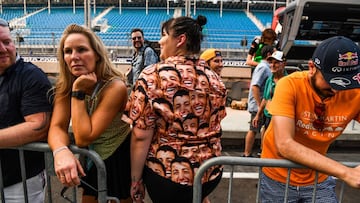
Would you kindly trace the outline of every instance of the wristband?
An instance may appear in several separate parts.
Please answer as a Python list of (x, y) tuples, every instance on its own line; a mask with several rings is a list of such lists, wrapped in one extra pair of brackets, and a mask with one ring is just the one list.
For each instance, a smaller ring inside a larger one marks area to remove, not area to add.
[(84, 100), (85, 98), (85, 92), (81, 91), (72, 91), (71, 94), (71, 96), (79, 100)]
[(67, 146), (64, 146), (60, 147), (54, 150), (53, 152), (53, 156), (54, 158), (57, 153), (66, 149), (68, 149), (68, 147)]

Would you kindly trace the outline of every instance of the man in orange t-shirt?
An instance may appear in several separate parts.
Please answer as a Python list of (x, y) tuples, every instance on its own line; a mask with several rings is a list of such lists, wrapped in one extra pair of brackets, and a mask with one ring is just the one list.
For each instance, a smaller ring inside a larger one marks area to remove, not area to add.
[[(269, 106), (269, 111), (273, 116), (270, 124), (264, 136), (262, 158), (287, 159), (308, 167), (307, 169), (291, 169), (288, 202), (311, 202), (316, 171), (319, 171), (318, 182), (316, 190), (316, 200), (320, 202), (337, 202), (335, 190), (335, 182), (331, 176), (341, 179), (354, 188), (360, 188), (360, 166), (353, 168), (347, 167), (336, 161), (326, 157), (328, 147), (343, 131), (349, 122), (354, 119), (360, 122), (360, 66), (359, 62), (360, 50), (356, 44), (346, 37), (336, 36), (323, 41), (315, 50), (312, 58), (309, 62), (309, 70), (295, 73), (283, 78), (278, 82), (272, 102)], [(288, 171), (286, 168), (268, 168), (264, 168), (261, 177), (261, 202), (283, 202), (284, 196), (286, 179)]]

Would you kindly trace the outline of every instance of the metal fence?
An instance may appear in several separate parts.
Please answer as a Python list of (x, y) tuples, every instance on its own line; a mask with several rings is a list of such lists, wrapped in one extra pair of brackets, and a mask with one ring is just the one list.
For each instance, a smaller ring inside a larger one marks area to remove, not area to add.
[[(201, 165), (196, 174), (194, 179), (193, 194), (193, 203), (202, 203), (202, 187), (201, 180), (206, 171), (213, 166), (218, 165), (226, 165), (231, 166), (230, 177), (227, 197), (228, 203), (232, 202), (231, 198), (232, 194), (233, 176), (234, 170), (234, 166), (252, 166), (259, 167), (259, 178), (262, 171), (262, 167), (274, 167), (289, 168), (288, 173), (286, 185), (286, 189), (284, 192), (284, 203), (288, 202), (287, 201), (290, 178), (291, 168), (307, 168), (303, 166), (287, 160), (270, 159), (250, 158), (241, 157), (225, 156), (221, 156), (219, 157), (211, 158)], [(339, 203), (342, 201), (344, 194), (345, 183), (342, 181), (339, 197)], [(360, 166), (360, 162), (343, 162), (341, 163), (347, 166), (352, 167)], [(256, 202), (258, 203), (259, 201), (260, 188), (261, 187), (257, 187)], [(313, 194), (313, 198), (312, 202), (315, 202), (316, 188), (314, 186)], [(316, 176), (314, 184), (316, 186), (318, 172)], [(260, 177), (258, 180), (258, 186), (260, 185)]]
[[(52, 203), (53, 199), (51, 186), (52, 186), (50, 177), (55, 175), (53, 163), (53, 157), (52, 152), (47, 143), (35, 142), (36, 143), (25, 144), (27, 145), (11, 148), (19, 151), (21, 174), (24, 193), (24, 202), (28, 203), (27, 187), (26, 180), (26, 171), (25, 166), (24, 151), (33, 151), (44, 152), (45, 165), (45, 169), (47, 184), (47, 202)], [(97, 170), (97, 178), (98, 184), (96, 189), (98, 193), (98, 203), (106, 203), (109, 199), (119, 203), (120, 201), (116, 198), (107, 196), (106, 170), (105, 165), (103, 161), (100, 157), (95, 151), (77, 147), (78, 146), (72, 145), (68, 148), (75, 154), (80, 155), (91, 159), (96, 166)], [(5, 202), (4, 195), (3, 177), (1, 169), (1, 164), (7, 164), (0, 162), (0, 187), (1, 199), (3, 203)], [(74, 193), (72, 202), (77, 202), (76, 197), (76, 188), (74, 188)]]

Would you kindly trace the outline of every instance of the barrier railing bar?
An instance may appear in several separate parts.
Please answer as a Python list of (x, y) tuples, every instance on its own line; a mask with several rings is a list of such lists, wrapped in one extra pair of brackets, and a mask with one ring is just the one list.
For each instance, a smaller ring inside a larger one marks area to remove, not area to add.
[(231, 170), (229, 182), (229, 188), (230, 188), (228, 192), (228, 203), (229, 203), (233, 202), (231, 200), (232, 192), (233, 178), (234, 170), (234, 166), (231, 166)]
[(286, 181), (286, 185), (285, 188), (286, 186), (284, 197), (284, 203), (287, 203), (289, 190), (290, 180), (291, 169), (292, 168), (288, 169), (288, 172)]
[(316, 198), (316, 194), (318, 181), (318, 175), (319, 175), (318, 171), (316, 171), (315, 176), (314, 186), (313, 193), (312, 202), (315, 203)]
[(259, 203), (260, 189), (261, 177), (260, 179), (262, 172), (262, 167), (259, 167), (258, 178), (259, 176), (257, 186), (256, 200), (256, 203)]
[[(94, 151), (86, 149), (80, 148), (74, 145), (70, 145), (69, 148), (74, 154), (83, 154), (90, 158), (94, 163), (96, 165), (97, 169), (98, 189), (97, 187), (98, 195), (98, 203), (106, 203), (108, 199), (119, 203), (120, 201), (115, 197), (111, 197), (107, 196), (106, 171), (105, 165), (103, 161), (98, 154)], [(12, 147), (12, 149), (16, 149), (23, 153), (24, 150), (31, 151), (36, 151), (48, 153), (52, 156), (51, 151), (47, 143), (39, 142), (30, 143), (22, 146), (16, 147)], [(0, 185), (2, 202), (4, 202), (4, 189), (2, 176), (1, 165), (0, 161)], [(49, 171), (46, 171), (48, 187), (51, 185), (49, 174), (48, 176)], [(26, 173), (22, 174), (22, 179), (26, 178)], [(26, 179), (25, 182), (24, 195), (27, 189), (26, 186)], [(25, 166), (21, 165), (21, 170), (25, 170)], [(23, 160), (23, 163), (25, 163), (23, 157), (22, 159), (20, 153), (20, 160)], [(48, 190), (49, 194), (51, 194), (51, 187)], [(26, 200), (28, 198), (26, 194), (25, 196)], [(24, 180), (23, 183), (24, 185)]]
[(105, 203), (107, 202), (107, 190), (106, 185), (107, 187), (106, 180), (106, 170), (105, 165), (99, 155), (94, 151), (80, 148), (74, 145), (70, 145), (70, 148), (72, 152), (86, 154), (94, 163), (96, 166), (97, 170), (98, 188), (97, 187), (98, 193), (98, 202)]
[[(193, 203), (197, 203), (201, 202), (202, 190), (201, 180), (207, 169), (215, 165), (244, 165), (248, 166), (267, 167), (289, 168), (289, 172), (291, 168), (308, 168), (301, 165), (287, 160), (256, 158), (250, 158), (252, 159), (241, 157), (221, 156), (219, 157), (215, 157), (208, 160), (203, 163), (200, 167), (195, 175), (193, 187)], [(340, 162), (344, 165), (351, 167), (355, 167), (360, 163), (352, 162)], [(288, 183), (285, 187), (288, 188)]]
[[(45, 168), (46, 172), (45, 175), (46, 177), (47, 191), (49, 202), (50, 203), (52, 203), (52, 192), (51, 194), (52, 189), (51, 185), (50, 174), (51, 172), (54, 173), (53, 170), (50, 170), (50, 167), (47, 166), (51, 166), (53, 165), (52, 154), (51, 152), (44, 152)], [(50, 157), (51, 157), (51, 159), (47, 158)], [(50, 162), (52, 163), (49, 163)]]
[(339, 196), (339, 203), (342, 203), (343, 196), (344, 194), (345, 182), (342, 181), (341, 186), (341, 188)]
[(24, 196), (24, 202), (27, 203), (28, 203), (28, 194), (26, 180), (26, 174), (25, 165), (24, 150), (21, 150), (20, 148), (19, 153), (20, 168), (21, 170), (22, 181)]

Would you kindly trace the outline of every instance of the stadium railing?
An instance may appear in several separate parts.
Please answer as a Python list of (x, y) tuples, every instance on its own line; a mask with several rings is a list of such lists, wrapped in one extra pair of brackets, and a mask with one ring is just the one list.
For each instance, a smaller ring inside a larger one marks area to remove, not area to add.
[[(24, 155), (24, 151), (33, 151), (44, 152), (45, 165), (45, 169), (47, 184), (46, 192), (47, 198), (46, 197), (47, 202), (52, 203), (53, 201), (51, 176), (55, 175), (53, 163), (53, 157), (52, 152), (47, 143), (38, 142), (34, 142), (18, 147), (14, 147), (10, 149), (19, 150), (21, 173), (22, 181), (24, 193), (24, 202), (28, 203), (28, 199), (27, 192), (28, 190), (26, 182), (26, 173)], [(97, 169), (97, 178), (98, 184), (96, 190), (98, 194), (98, 203), (105, 203), (109, 200), (111, 200), (119, 203), (120, 202), (117, 198), (108, 196), (107, 195), (106, 169), (103, 161), (100, 157), (95, 151), (82, 148), (80, 148), (74, 145), (70, 145), (69, 148), (74, 154), (78, 155), (83, 156), (90, 159), (95, 165)], [(0, 194), (1, 202), (5, 202), (4, 196), (3, 175), (1, 170), (0, 171)], [(76, 189), (77, 188), (73, 187), (73, 193), (72, 202), (76, 202)], [(0, 162), (0, 169), (2, 164), (7, 164)]]
[[(198, 169), (194, 179), (193, 192), (193, 203), (202, 203), (202, 186), (201, 181), (203, 176), (209, 168), (218, 165), (226, 165), (231, 166), (229, 185), (227, 197), (228, 202), (232, 202), (231, 198), (233, 181), (234, 166), (252, 166), (259, 167), (259, 177), (262, 172), (262, 167), (274, 167), (289, 168), (288, 173), (286, 185), (286, 189), (284, 192), (284, 202), (287, 202), (291, 170), (293, 168), (307, 168), (303, 166), (287, 160), (269, 159), (251, 158), (228, 156), (222, 156), (218, 157), (215, 157), (208, 160), (203, 164)], [(342, 181), (339, 198), (339, 203), (343, 200), (344, 194), (345, 183)], [(347, 166), (352, 167), (360, 166), (360, 162), (343, 162), (341, 163)], [(256, 200), (257, 203), (259, 202), (260, 188), (261, 187), (257, 187)], [(313, 197), (312, 202), (315, 203), (316, 191), (316, 187), (314, 187), (313, 193)], [(316, 185), (318, 173), (317, 171), (316, 174), (314, 185)], [(260, 185), (260, 177), (257, 184)]]

